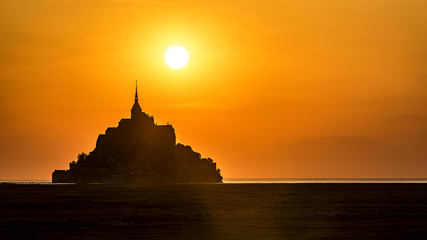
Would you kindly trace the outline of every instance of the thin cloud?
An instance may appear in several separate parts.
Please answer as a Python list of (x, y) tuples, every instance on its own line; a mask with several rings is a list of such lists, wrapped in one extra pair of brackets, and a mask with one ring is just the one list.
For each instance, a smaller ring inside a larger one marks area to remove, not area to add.
[(153, 1), (141, 0), (110, 0), (110, 2), (120, 3), (131, 4), (141, 4), (158, 5), (178, 5), (182, 3), (178, 1), (159, 1), (151, 0)]
[(382, 141), (375, 139), (370, 138), (363, 136), (322, 136), (320, 137), (305, 139), (298, 141), (295, 143), (310, 144), (368, 144), (379, 143)]
[(276, 144), (281, 147), (304, 146), (323, 146), (327, 145), (331, 146), (336, 145), (376, 145), (385, 143), (383, 140), (371, 138), (363, 136), (321, 136), (313, 138), (309, 138), (293, 141), (282, 141)]
[(189, 103), (181, 103), (175, 104), (159, 105), (159, 107), (168, 108), (180, 108), (197, 109), (205, 109), (209, 108), (209, 109), (217, 107), (217, 106), (211, 103), (207, 102), (191, 102)]

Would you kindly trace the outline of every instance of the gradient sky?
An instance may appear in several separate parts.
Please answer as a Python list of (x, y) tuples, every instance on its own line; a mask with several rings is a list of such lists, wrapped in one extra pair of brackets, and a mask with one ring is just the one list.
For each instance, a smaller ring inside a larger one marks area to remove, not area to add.
[[(427, 0), (327, 0), (210, 1), (74, 0), (1, 0), (0, 6), (0, 179), (50, 179), (54, 169), (67, 169), (69, 161), (76, 160), (78, 153), (93, 151), (98, 136), (111, 126), (117, 126), (120, 119), (129, 117), (133, 101), (135, 78), (139, 81), (140, 104), (145, 112), (154, 116), (158, 124), (173, 124), (179, 142), (190, 145), (204, 157), (211, 157), (217, 162), (225, 178), (352, 178), (427, 177)], [(190, 58), (188, 65), (179, 71), (166, 66), (163, 58), (166, 48), (179, 44), (188, 50)]]

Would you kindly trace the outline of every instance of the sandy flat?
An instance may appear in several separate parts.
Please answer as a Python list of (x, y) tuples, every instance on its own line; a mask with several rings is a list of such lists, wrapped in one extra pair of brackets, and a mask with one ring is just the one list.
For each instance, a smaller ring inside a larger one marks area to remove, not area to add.
[(427, 184), (215, 184), (148, 186), (95, 185), (58, 185), (0, 184), (0, 239), (136, 239), (376, 239), (427, 239)]

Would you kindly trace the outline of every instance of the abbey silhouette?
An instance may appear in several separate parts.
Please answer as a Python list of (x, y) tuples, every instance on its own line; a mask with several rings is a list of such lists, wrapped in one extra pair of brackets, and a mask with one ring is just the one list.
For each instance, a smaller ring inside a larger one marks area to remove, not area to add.
[(111, 127), (98, 137), (95, 149), (88, 154), (83, 153), (78, 155), (77, 161), (70, 162), (70, 170), (55, 170), (52, 174), (52, 183), (191, 183), (214, 182), (222, 182), (222, 177), (214, 162), (209, 158), (203, 158), (189, 146), (185, 146), (181, 144), (176, 144), (176, 138), (174, 128), (170, 125), (158, 125), (154, 122), (154, 118), (142, 111), (138, 101), (138, 94), (136, 88), (134, 105), (131, 110), (131, 118), (120, 120), (118, 127)]

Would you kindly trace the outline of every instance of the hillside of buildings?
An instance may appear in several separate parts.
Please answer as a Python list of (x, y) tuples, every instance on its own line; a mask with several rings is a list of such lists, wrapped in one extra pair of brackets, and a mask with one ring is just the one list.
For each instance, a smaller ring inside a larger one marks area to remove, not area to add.
[(138, 95), (136, 91), (135, 102), (131, 110), (131, 119), (121, 119), (117, 127), (111, 127), (98, 137), (95, 149), (88, 154), (84, 153), (79, 154), (76, 161), (71, 162), (68, 170), (55, 170), (52, 175), (52, 182), (57, 183), (178, 183), (197, 183), (222, 182), (221, 172), (211, 158), (202, 158), (200, 153), (196, 152), (190, 147), (176, 142), (175, 129), (170, 125), (158, 125), (154, 122), (154, 118), (142, 111), (138, 101)]

